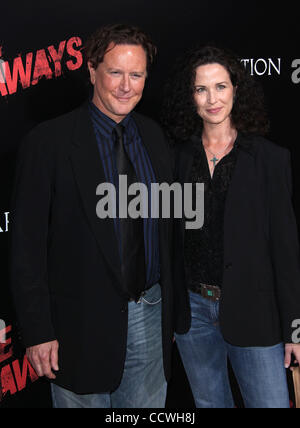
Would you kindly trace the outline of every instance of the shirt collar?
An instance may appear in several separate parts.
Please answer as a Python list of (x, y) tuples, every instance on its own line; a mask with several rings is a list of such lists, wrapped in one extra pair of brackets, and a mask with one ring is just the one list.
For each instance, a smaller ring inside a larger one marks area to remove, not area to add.
[[(113, 129), (116, 127), (117, 123), (112, 119), (105, 114), (90, 100), (89, 103), (89, 108), (92, 118), (93, 121), (96, 125), (99, 130), (104, 136), (109, 137), (112, 133)], [(130, 122), (131, 118), (131, 114), (129, 114), (119, 123), (122, 125), (126, 128), (127, 128)]]
[[(237, 138), (234, 145), (234, 148), (245, 151), (247, 153), (252, 156), (255, 156), (255, 146), (253, 142), (253, 137), (250, 136), (241, 132), (238, 132)], [(202, 137), (195, 134), (191, 138), (192, 141), (199, 144), (199, 141), (202, 145)]]

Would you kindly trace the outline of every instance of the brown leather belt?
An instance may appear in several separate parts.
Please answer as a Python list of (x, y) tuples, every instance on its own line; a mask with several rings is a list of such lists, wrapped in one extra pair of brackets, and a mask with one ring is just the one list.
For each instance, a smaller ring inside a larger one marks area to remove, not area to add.
[(215, 302), (220, 300), (221, 298), (221, 291), (220, 287), (206, 284), (201, 284), (196, 286), (194, 285), (191, 289), (191, 291), (201, 295), (203, 297), (211, 301)]

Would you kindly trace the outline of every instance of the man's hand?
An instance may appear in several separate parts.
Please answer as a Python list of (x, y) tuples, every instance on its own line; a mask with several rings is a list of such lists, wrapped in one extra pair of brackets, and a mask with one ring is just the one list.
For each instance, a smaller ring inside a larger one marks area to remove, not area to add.
[(300, 344), (287, 344), (285, 347), (285, 368), (289, 368), (289, 366), (291, 371), (295, 370), (294, 369), (294, 367), (290, 367), (291, 365), (292, 359), (292, 354), (294, 355), (295, 359), (294, 363), (299, 365), (300, 361)]
[(53, 341), (47, 343), (31, 347), (27, 349), (26, 354), (29, 361), (32, 366), (39, 377), (45, 376), (53, 381), (56, 377), (52, 371), (52, 370), (57, 371), (59, 370), (58, 363), (58, 354), (59, 344), (57, 341)]

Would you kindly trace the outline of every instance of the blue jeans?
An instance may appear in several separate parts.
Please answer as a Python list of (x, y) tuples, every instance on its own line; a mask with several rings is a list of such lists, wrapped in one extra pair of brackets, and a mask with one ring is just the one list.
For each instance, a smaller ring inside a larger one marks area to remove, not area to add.
[(163, 366), (161, 325), (161, 289), (158, 283), (149, 290), (139, 303), (133, 302), (129, 302), (128, 307), (128, 327), (127, 350), (123, 376), (120, 384), (118, 388), (110, 393), (79, 395), (52, 384), (52, 396), (54, 408), (163, 408), (165, 405), (167, 385), (165, 378)]
[(227, 363), (229, 358), (241, 391), (246, 408), (289, 408), (289, 396), (286, 373), (284, 366), (284, 345), (280, 344), (272, 347), (256, 347), (244, 348), (230, 345), (224, 341), (219, 326), (219, 302), (212, 302), (195, 293), (190, 293), (190, 299), (192, 318), (191, 330), (186, 335), (176, 335), (176, 341), (189, 381), (197, 408), (234, 408), (235, 406), (230, 386)]

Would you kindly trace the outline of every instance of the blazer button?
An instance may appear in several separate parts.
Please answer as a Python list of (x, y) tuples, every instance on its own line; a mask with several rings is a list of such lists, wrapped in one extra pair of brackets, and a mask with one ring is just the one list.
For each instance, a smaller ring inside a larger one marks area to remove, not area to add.
[(126, 313), (128, 310), (127, 305), (125, 306), (123, 306), (121, 310), (121, 313)]

